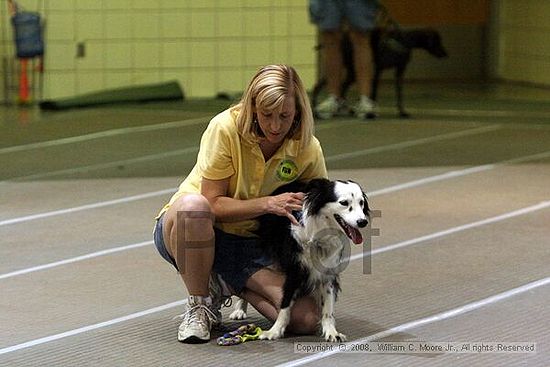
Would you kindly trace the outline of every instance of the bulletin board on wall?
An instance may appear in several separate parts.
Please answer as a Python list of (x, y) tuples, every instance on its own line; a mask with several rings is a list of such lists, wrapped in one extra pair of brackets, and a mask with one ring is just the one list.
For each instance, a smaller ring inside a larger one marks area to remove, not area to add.
[(412, 1), (396, 0), (382, 0), (381, 3), (387, 8), (394, 19), (401, 24), (407, 26), (431, 26), (454, 25), (478, 25), (485, 24), (489, 17), (489, 4), (490, 0), (416, 0)]

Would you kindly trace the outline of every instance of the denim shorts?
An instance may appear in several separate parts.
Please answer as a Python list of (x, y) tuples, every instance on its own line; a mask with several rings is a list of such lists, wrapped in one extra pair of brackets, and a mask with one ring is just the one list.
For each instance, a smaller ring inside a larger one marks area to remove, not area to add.
[[(224, 232), (214, 227), (215, 235), (215, 255), (213, 269), (235, 292), (238, 295), (242, 292), (246, 285), (247, 280), (255, 273), (260, 270), (273, 264), (272, 258), (264, 254), (259, 245), (258, 237), (244, 237)], [(156, 223), (153, 235), (155, 245), (160, 255), (177, 269), (178, 267), (174, 258), (170, 255), (166, 249), (163, 237), (163, 216), (161, 216)]]
[(365, 32), (372, 30), (375, 26), (378, 8), (377, 1), (373, 0), (309, 0), (309, 8), (310, 18), (313, 23), (317, 25), (320, 30), (325, 31), (331, 31), (340, 29), (344, 18), (352, 28)]

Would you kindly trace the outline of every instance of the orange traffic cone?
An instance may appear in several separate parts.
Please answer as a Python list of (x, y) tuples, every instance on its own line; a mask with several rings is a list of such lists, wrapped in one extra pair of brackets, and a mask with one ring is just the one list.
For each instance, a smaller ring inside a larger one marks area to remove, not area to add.
[(20, 60), (20, 70), (19, 91), (19, 95), (18, 100), (19, 104), (26, 104), (30, 103), (30, 99), (29, 82), (27, 74), (27, 68), (28, 60), (24, 58)]

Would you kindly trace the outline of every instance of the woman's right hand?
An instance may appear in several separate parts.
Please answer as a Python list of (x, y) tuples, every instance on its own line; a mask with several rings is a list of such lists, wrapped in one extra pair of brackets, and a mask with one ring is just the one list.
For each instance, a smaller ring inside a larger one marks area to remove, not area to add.
[(292, 211), (296, 210), (297, 211), (302, 210), (303, 201), (305, 194), (301, 192), (296, 193), (285, 193), (274, 196), (269, 196), (267, 202), (267, 212), (273, 214), (281, 216), (286, 216), (294, 225), (300, 225), (296, 218), (292, 215)]

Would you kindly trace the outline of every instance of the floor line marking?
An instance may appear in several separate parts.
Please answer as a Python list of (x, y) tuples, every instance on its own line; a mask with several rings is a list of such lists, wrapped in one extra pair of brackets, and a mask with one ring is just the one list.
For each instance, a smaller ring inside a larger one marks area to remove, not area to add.
[(25, 216), (8, 219), (0, 221), (0, 226), (9, 225), (54, 216), (67, 214), (91, 209), (95, 209), (113, 205), (121, 204), (153, 197), (176, 192), (174, 188), (167, 189), (151, 192), (105, 201), (87, 204), (79, 206), (62, 209)]
[[(200, 147), (194, 146), (192, 147), (147, 155), (139, 157), (77, 167), (16, 177), (8, 178), (0, 183), (14, 181), (38, 179), (49, 177), (53, 177), (64, 174), (68, 174), (115, 167), (122, 165), (132, 164), (155, 160), (173, 156), (196, 153)], [(396, 149), (400, 149), (423, 144), (436, 141), (456, 138), (497, 130), (503, 126), (496, 124), (479, 128), (468, 129), (456, 132), (448, 133), (417, 139), (371, 148), (365, 150), (328, 156), (325, 161), (337, 160), (347, 158), (347, 156), (353, 157)], [(343, 123), (336, 122), (332, 123), (326, 123), (317, 127), (317, 130), (329, 129), (335, 127), (341, 127)], [(353, 124), (358, 122), (352, 122), (347, 124)]]
[(24, 176), (15, 177), (4, 181), (0, 181), (1, 183), (40, 179), (67, 174), (71, 174), (109, 168), (145, 162), (181, 155), (192, 154), (198, 152), (198, 147), (189, 147), (187, 148), (179, 149), (132, 158), (108, 162), (70, 168)]
[(11, 153), (35, 149), (69, 144), (119, 135), (159, 130), (170, 129), (179, 127), (196, 125), (201, 124), (205, 124), (209, 121), (209, 117), (204, 117), (174, 121), (164, 123), (122, 128), (112, 129), (86, 134), (39, 142), (0, 148), (0, 154)]
[(48, 269), (94, 258), (128, 250), (139, 248), (146, 246), (152, 245), (154, 241), (144, 241), (138, 243), (122, 246), (112, 248), (99, 251), (78, 256), (66, 259), (45, 264), (23, 269), (3, 274), (0, 274), (0, 280), (9, 278), (34, 272)]
[[(76, 207), (63, 209), (4, 220), (0, 220), (0, 226), (18, 223), (58, 215), (66, 214), (78, 211), (111, 205), (129, 201), (139, 200), (131, 197), (89, 204)], [(372, 152), (386, 151), (387, 150), (420, 144), (436, 139), (444, 137), (444, 139), (473, 134), (482, 132), (491, 131), (499, 127), (495, 125), (488, 127), (472, 129), (462, 131), (449, 134), (437, 135), (437, 136), (425, 138), (378, 147), (363, 151), (361, 154), (368, 154)], [(157, 192), (141, 194), (145, 198), (162, 195), (175, 189), (166, 189)], [(196, 152), (197, 148), (193, 147), (178, 150), (178, 154), (181, 152)], [(97, 167), (105, 167), (108, 165), (120, 165), (122, 161), (99, 164)], [(144, 157), (142, 157), (126, 160), (126, 162), (139, 162), (143, 161)], [(325, 160), (336, 159), (342, 159), (343, 154), (334, 156), (330, 156)], [(156, 156), (161, 156), (165, 157), (169, 152), (153, 155)], [(33, 177), (37, 177), (42, 174), (27, 176), (27, 178)], [(86, 170), (92, 166), (87, 166), (79, 169)], [(344, 154), (356, 154), (357, 152)], [(475, 169), (475, 167), (467, 169), (470, 170)], [(418, 181), (417, 185), (422, 183)], [(439, 179), (446, 179), (444, 177)], [(436, 177), (434, 180), (438, 180)], [(72, 169), (62, 171), (67, 171)]]
[(370, 196), (381, 195), (409, 188), (415, 187), (434, 182), (458, 177), (494, 169), (498, 167), (510, 164), (522, 163), (528, 161), (550, 157), (550, 151), (548, 151), (505, 160), (490, 164), (481, 165), (463, 169), (450, 171), (438, 175), (430, 176), (400, 184), (398, 184), (370, 192)]
[(429, 241), (440, 237), (444, 237), (452, 234), (498, 222), (544, 209), (550, 207), (550, 201), (544, 201), (537, 204), (499, 215), (457, 226), (412, 239), (403, 241), (397, 243), (372, 250), (370, 253), (360, 253), (350, 257), (350, 262), (366, 256), (370, 256), (398, 249), (419, 243)]
[[(426, 317), (395, 326), (391, 328), (347, 343), (351, 344), (358, 344), (378, 340), (422, 326), (449, 319), (462, 315), (507, 299), (536, 289), (550, 284), (550, 276), (542, 279), (532, 282), (523, 285), (461, 306)], [(276, 365), (278, 367), (293, 367), (303, 365), (340, 353), (337, 347), (334, 351), (321, 352), (317, 354), (280, 364)]]
[[(142, 311), (110, 320), (86, 326), (61, 333), (41, 338), (18, 344), (0, 349), (0, 355), (61, 339), (104, 327), (113, 325), (118, 323), (165, 310), (174, 307), (184, 304), (185, 300), (167, 304)], [(533, 206), (527, 207), (505, 214), (498, 216), (500, 221), (511, 218), (511, 213), (522, 213), (513, 215), (515, 216), (526, 214), (538, 210), (540, 210), (550, 206), (550, 201), (545, 201)], [(438, 233), (445, 232), (448, 234), (455, 233), (452, 228), (445, 231), (435, 232)], [(484, 224), (494, 223), (496, 220), (488, 218)], [(429, 239), (430, 235), (420, 237), (426, 241)], [(350, 262), (364, 256), (362, 253), (360, 257), (355, 256)], [(394, 247), (390, 250), (395, 250), (404, 246)], [(416, 241), (412, 239), (408, 241)], [(443, 234), (438, 237), (444, 236)], [(464, 225), (459, 227), (464, 227)]]
[(502, 128), (502, 125), (498, 124), (477, 128), (462, 130), (457, 132), (447, 133), (416, 139), (401, 142), (357, 151), (332, 155), (326, 158), (327, 163), (337, 160), (352, 158), (364, 155), (383, 152), (390, 150), (407, 148), (415, 146), (438, 141), (447, 140), (495, 131)]
[[(439, 109), (435, 108), (431, 109), (410, 107), (412, 108), (407, 108), (408, 112), (417, 115), (433, 115), (433, 114), (450, 116), (469, 117), (526, 117), (526, 116), (530, 117), (549, 118), (548, 113), (541, 111), (524, 111), (502, 110), (478, 110), (456, 109)], [(391, 111), (391, 108), (381, 108), (382, 111), (386, 112)]]
[(182, 300), (170, 303), (131, 314), (103, 322), (98, 323), (71, 330), (69, 331), (41, 338), (12, 346), (0, 349), (0, 355), (31, 347), (53, 341), (87, 332), (106, 327), (130, 320), (152, 314), (185, 304), (187, 300)]
[[(476, 166), (460, 170), (454, 170), (441, 174), (427, 177), (391, 186), (368, 193), (369, 196), (381, 195), (426, 184), (485, 171), (490, 170), (503, 165), (526, 162), (526, 161), (550, 157), (550, 151), (543, 152), (502, 161), (491, 164)], [(0, 227), (4, 225), (19, 223), (30, 220), (38, 219), (56, 215), (66, 214), (78, 211), (116, 204), (124, 203), (128, 201), (139, 200), (136, 197), (150, 198), (149, 197), (164, 195), (171, 192), (175, 192), (176, 188), (172, 188), (153, 192), (145, 193), (144, 194), (121, 198), (104, 202), (93, 203), (72, 208), (63, 209), (31, 215), (13, 218), (12, 219), (0, 220)]]
[[(548, 202), (543, 202), (536, 205), (514, 211), (500, 215), (473, 222), (423, 236), (379, 248), (371, 251), (370, 256), (381, 253), (408, 246), (425, 241), (463, 231), (469, 229), (477, 227), (507, 219), (545, 208), (549, 206)], [(0, 274), (0, 280), (12, 277), (68, 264), (114, 253), (134, 249), (153, 244), (153, 241), (145, 241), (137, 243), (108, 249), (86, 254), (71, 258), (54, 262), (23, 269), (4, 274)], [(349, 261), (353, 261), (365, 256), (363, 253), (351, 256)]]
[[(11, 153), (54, 146), (70, 144), (89, 140), (93, 140), (108, 137), (127, 134), (169, 129), (202, 124), (206, 124), (211, 118), (208, 114), (203, 117), (172, 121), (164, 123), (152, 124), (140, 126), (110, 129), (86, 134), (73, 136), (50, 140), (0, 148), (0, 154)], [(339, 121), (338, 123), (330, 123), (320, 124), (316, 129), (323, 129), (323, 126), (334, 125), (342, 125)]]
[[(29, 175), (10, 178), (0, 182), (3, 183), (16, 181), (40, 179), (57, 176), (65, 174), (71, 174), (115, 167), (123, 165), (127, 165), (167, 158), (180, 155), (191, 154), (197, 153), (199, 149), (199, 146), (186, 147), (188, 148), (179, 149), (158, 153), (146, 155), (139, 157), (108, 162), (70, 168), (47, 172), (33, 174)], [(320, 130), (339, 126), (343, 126), (338, 123), (326, 123), (316, 129)]]

